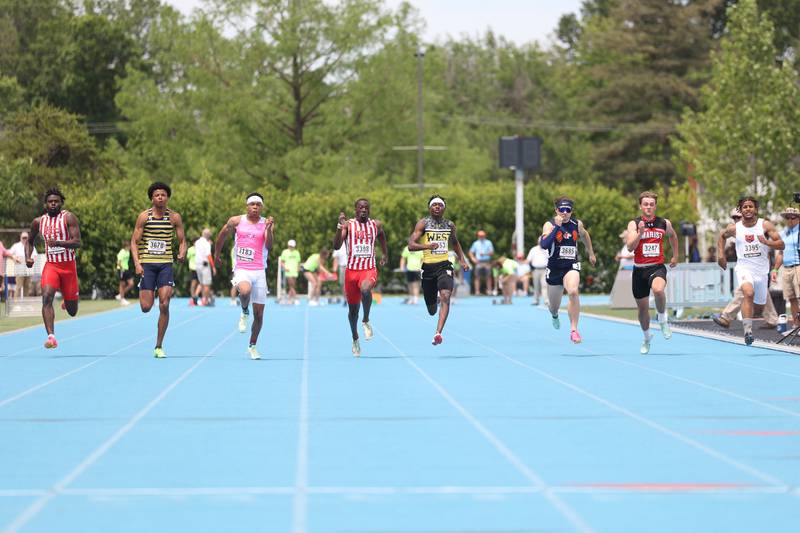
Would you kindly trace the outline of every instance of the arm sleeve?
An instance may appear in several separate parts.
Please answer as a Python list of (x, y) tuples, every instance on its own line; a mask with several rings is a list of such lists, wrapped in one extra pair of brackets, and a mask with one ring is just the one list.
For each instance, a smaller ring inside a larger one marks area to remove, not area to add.
[(556, 233), (560, 228), (559, 226), (554, 226), (550, 234), (546, 236), (541, 238), (540, 244), (543, 249), (548, 250), (552, 245), (555, 239)]

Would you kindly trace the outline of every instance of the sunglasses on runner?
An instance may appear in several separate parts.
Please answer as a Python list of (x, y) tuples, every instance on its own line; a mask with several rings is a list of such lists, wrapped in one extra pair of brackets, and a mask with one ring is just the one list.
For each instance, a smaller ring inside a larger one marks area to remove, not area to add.
[(558, 210), (559, 213), (571, 213), (572, 211), (573, 210), (569, 207), (559, 207)]

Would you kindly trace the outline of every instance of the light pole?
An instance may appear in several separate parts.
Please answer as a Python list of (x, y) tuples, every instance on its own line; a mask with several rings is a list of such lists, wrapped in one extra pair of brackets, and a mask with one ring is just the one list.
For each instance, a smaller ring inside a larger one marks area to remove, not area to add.
[(423, 159), (424, 149), (423, 98), (423, 59), (425, 55), (424, 48), (420, 47), (414, 54), (417, 59), (417, 180), (420, 191), (424, 189)]

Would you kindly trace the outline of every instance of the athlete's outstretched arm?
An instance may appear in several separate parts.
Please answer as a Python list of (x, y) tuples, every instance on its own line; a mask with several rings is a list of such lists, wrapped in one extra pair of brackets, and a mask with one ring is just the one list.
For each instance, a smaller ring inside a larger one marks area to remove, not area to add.
[(183, 262), (186, 256), (187, 246), (182, 218), (179, 213), (172, 211), (171, 216), (172, 222), (174, 226), (179, 243), (179, 249), (177, 259), (179, 262)]
[(719, 266), (723, 269), (727, 269), (727, 260), (724, 249), (726, 240), (730, 237), (735, 236), (736, 229), (734, 224), (729, 224), (720, 233), (717, 242), (717, 261)]
[(81, 238), (78, 220), (74, 214), (70, 213), (65, 217), (67, 227), (68, 239), (61, 241), (54, 240), (50, 242), (50, 245), (55, 246), (72, 249), (78, 249), (81, 245)]
[(457, 255), (457, 258), (462, 268), (465, 272), (469, 270), (469, 265), (466, 261), (463, 250), (460, 243), (458, 239), (455, 224), (451, 223), (451, 233), (450, 240), (453, 244), (453, 248)]
[(631, 220), (628, 225), (626, 236), (626, 245), (629, 252), (634, 252), (638, 245), (645, 226), (641, 220), (637, 227), (636, 221)]
[(388, 261), (388, 255), (389, 257), (387, 241), (383, 225), (380, 221), (375, 221), (377, 226), (378, 234), (377, 232), (377, 237), (381, 245), (382, 251), (382, 257), (380, 261), (381, 266), (385, 265)]
[(346, 238), (347, 234), (347, 221), (346, 216), (344, 212), (340, 212), (337, 224), (337, 230), (334, 236), (333, 243), (334, 250), (338, 250), (342, 245)]
[(546, 221), (543, 225), (542, 234), (539, 239), (539, 244), (543, 249), (547, 250), (551, 247), (552, 243), (555, 238), (555, 234), (556, 226), (551, 223), (550, 221)]
[(596, 256), (593, 250), (593, 247), (590, 235), (588, 231), (585, 228), (582, 221), (579, 221), (579, 233), (580, 237), (584, 244), (587, 250), (590, 263), (594, 266), (596, 265)]
[(225, 225), (221, 228), (215, 241), (214, 254), (214, 262), (218, 264), (220, 260), (220, 253), (227, 239), (229, 233), (233, 232), (240, 221), (240, 216), (234, 216), (229, 218)]
[(677, 235), (671, 223), (668, 219), (665, 219), (666, 225), (666, 233), (669, 239), (670, 244), (672, 249), (672, 256), (669, 263), (671, 268), (673, 268), (677, 265), (679, 253), (679, 244), (678, 240)]
[[(34, 262), (32, 258), (32, 255), (36, 239), (39, 234), (39, 222), (40, 218), (36, 217), (32, 222), (31, 227), (29, 233), (29, 238), (25, 246), (25, 260), (26, 264), (29, 268), (33, 266)], [(1, 257), (0, 260), (4, 260)]]
[(143, 211), (137, 218), (131, 240), (131, 253), (134, 263), (136, 274), (141, 276), (143, 273), (143, 269), (140, 262), (138, 248), (138, 244), (142, 238), (144, 225), (148, 216), (147, 211)]
[(759, 241), (763, 244), (775, 250), (785, 250), (785, 243), (784, 243), (772, 222), (768, 220), (764, 220), (763, 225), (765, 235), (770, 238), (768, 239), (759, 235)]
[(264, 246), (269, 250), (271, 250), (274, 240), (274, 217), (270, 216), (265, 219)]
[(426, 224), (425, 219), (420, 219), (415, 226), (415, 227), (407, 242), (410, 251), (419, 251), (435, 249), (438, 245), (434, 243), (421, 244), (417, 241), (422, 237)]

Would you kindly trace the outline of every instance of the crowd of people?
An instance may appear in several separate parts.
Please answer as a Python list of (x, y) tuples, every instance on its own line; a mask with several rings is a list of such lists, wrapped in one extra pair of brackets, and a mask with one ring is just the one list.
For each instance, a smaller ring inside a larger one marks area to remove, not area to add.
[[(416, 223), (399, 258), (408, 288), (407, 304), (417, 305), (421, 293), (429, 315), (438, 315), (432, 345), (443, 343), (443, 332), (459, 282), (468, 282), (471, 273), (474, 294), (502, 294), (495, 304), (510, 305), (515, 294), (533, 289), (533, 305), (546, 305), (551, 314), (553, 329), (561, 329), (560, 306), (566, 294), (570, 341), (583, 342), (578, 329), (580, 315), (581, 245), (591, 266), (597, 261), (590, 235), (583, 221), (574, 216), (574, 201), (567, 196), (555, 199), (553, 215), (543, 223), (541, 235), (526, 256), (498, 255), (486, 232), (481, 229), (465, 255), (452, 222), (444, 217), (447, 202), (437, 194), (428, 201), (427, 214)], [(215, 237), (209, 227), (188, 247), (181, 215), (167, 206), (172, 193), (168, 185), (157, 181), (147, 189), (151, 205), (137, 216), (130, 241), (123, 242), (117, 258), (119, 304), (130, 305), (126, 297), (138, 277), (140, 309), (147, 314), (154, 306), (157, 295), (159, 312), (154, 357), (166, 357), (163, 344), (169, 321), (169, 309), (175, 283), (173, 263), (189, 261), (191, 306), (214, 305), (213, 284), (227, 239), (233, 236), (231, 304), (242, 307), (237, 329), (251, 334), (247, 350), (252, 359), (260, 358), (256, 345), (262, 327), (267, 294), (266, 265), (274, 243), (274, 217), (263, 215), (264, 199), (257, 191), (246, 196), (244, 214), (231, 216)], [(713, 320), (725, 328), (740, 314), (743, 323), (745, 345), (753, 344), (752, 319), (762, 312), (768, 325), (778, 320), (767, 287), (779, 281), (791, 309), (790, 324), (799, 322), (800, 273), (798, 251), (799, 209), (789, 206), (781, 212), (786, 227), (780, 232), (770, 220), (760, 217), (758, 200), (746, 195), (740, 201), (719, 236), (714, 256), (722, 270), (735, 253), (737, 290), (730, 305)], [(379, 269), (390, 258), (382, 223), (372, 218), (369, 199), (356, 200), (352, 218), (341, 212), (332, 235), (333, 254), (325, 247), (303, 259), (293, 238), (277, 257), (287, 289), (284, 303), (298, 304), (297, 281), (301, 273), (308, 284), (308, 306), (318, 306), (324, 282), (337, 280), (348, 313), (353, 355), (360, 356), (359, 317), (365, 341), (374, 337), (369, 317)], [(666, 298), (667, 266), (675, 268), (679, 257), (678, 237), (670, 220), (657, 216), (658, 195), (647, 190), (639, 196), (640, 213), (620, 235), (623, 245), (616, 257), (622, 269), (632, 269), (631, 284), (643, 337), (640, 353), (648, 354), (653, 336), (650, 329), (650, 299), (652, 293), (659, 327), (665, 340), (671, 337)], [(78, 285), (75, 254), (82, 245), (77, 217), (63, 208), (65, 197), (56, 187), (44, 194), (45, 211), (9, 250), (0, 244), (0, 256), (31, 268), (35, 261), (35, 241), (40, 235), (44, 239), (46, 262), (41, 274), (42, 315), (47, 334), (46, 349), (58, 346), (54, 332), (53, 298), (60, 291), (64, 301), (62, 307), (73, 317), (78, 311)], [(33, 294), (33, 276), (25, 276), (26, 282), (13, 285), (22, 294)], [(665, 241), (670, 244), (671, 258), (665, 258)], [(380, 256), (376, 256), (376, 243), (380, 245)]]

